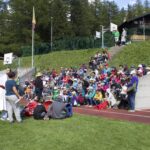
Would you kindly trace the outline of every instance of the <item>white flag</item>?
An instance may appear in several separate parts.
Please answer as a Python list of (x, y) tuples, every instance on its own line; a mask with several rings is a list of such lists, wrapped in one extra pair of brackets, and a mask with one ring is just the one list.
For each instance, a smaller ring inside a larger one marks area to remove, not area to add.
[(110, 31), (112, 32), (118, 29), (118, 26), (116, 24), (112, 23), (110, 23)]
[(97, 31), (96, 32), (96, 38), (100, 38), (101, 36), (101, 32)]

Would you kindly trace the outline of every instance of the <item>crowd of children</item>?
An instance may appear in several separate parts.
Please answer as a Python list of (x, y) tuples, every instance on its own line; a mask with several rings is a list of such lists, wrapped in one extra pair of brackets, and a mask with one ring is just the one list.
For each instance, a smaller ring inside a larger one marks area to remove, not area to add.
[(139, 64), (138, 67), (132, 66), (130, 68), (126, 65), (120, 65), (119, 68), (114, 67), (110, 67), (108, 63), (110, 58), (108, 50), (104, 50), (102, 53), (98, 52), (90, 59), (88, 65), (82, 64), (79, 69), (78, 67), (65, 68), (61, 67), (59, 74), (54, 68), (51, 72), (46, 71), (42, 73), (38, 72), (33, 80), (29, 81), (25, 81), (24, 85), (21, 88), (18, 86), (21, 92), (22, 93), (18, 93), (23, 96), (25, 100), (29, 102), (23, 109), (21, 112), (21, 116), (28, 115), (34, 115), (35, 118), (41, 118), (46, 120), (51, 117), (59, 118), (72, 116), (72, 107), (84, 105), (88, 107), (93, 107), (98, 109), (115, 108), (120, 108), (129, 109), (133, 112), (135, 108), (135, 95), (137, 90), (138, 82), (138, 77), (141, 77), (149, 73), (147, 67), (143, 64)]
[[(104, 108), (110, 107), (117, 108), (129, 108), (128, 101), (128, 85), (133, 74), (133, 71), (139, 78), (147, 74), (146, 64), (139, 64), (138, 67), (132, 66), (130, 68), (126, 65), (120, 65), (119, 68), (109, 66), (108, 63), (110, 56), (107, 50), (101, 53), (97, 52), (90, 60), (88, 65), (82, 64), (78, 70), (76, 67), (69, 68), (65, 68), (61, 67), (60, 73), (57, 73), (55, 69), (50, 72), (37, 73), (35, 81), (27, 81), (25, 84), (25, 94), (29, 99), (33, 99), (35, 93), (35, 99), (38, 99), (40, 101), (44, 101), (48, 99), (55, 101), (58, 97), (62, 99), (62, 101), (66, 103), (70, 103), (74, 106), (87, 105), (85, 106), (91, 107), (95, 106), (97, 108), (105, 102), (108, 105)], [(39, 79), (41, 84), (41, 90), (37, 87), (36, 80), (39, 84)]]

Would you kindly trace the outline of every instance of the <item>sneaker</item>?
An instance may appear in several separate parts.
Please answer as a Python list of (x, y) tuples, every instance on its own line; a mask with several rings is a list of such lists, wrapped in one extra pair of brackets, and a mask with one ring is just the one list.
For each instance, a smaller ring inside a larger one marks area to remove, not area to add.
[(5, 121), (7, 119), (1, 118), (0, 119), (0, 120)]
[(128, 112), (135, 112), (135, 110), (128, 110)]

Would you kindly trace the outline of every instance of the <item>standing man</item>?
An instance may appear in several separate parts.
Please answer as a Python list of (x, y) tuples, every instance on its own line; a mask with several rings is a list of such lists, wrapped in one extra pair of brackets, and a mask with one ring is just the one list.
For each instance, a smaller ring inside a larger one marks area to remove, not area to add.
[(8, 116), (6, 106), (6, 100), (5, 95), (6, 91), (5, 88), (5, 84), (8, 78), (8, 75), (7, 74), (12, 71), (10, 70), (12, 69), (8, 68), (6, 69), (6, 73), (1, 76), (0, 79), (0, 111), (2, 111), (1, 116), (1, 120), (6, 120)]
[(42, 97), (43, 87), (43, 82), (41, 78), (42, 77), (42, 73), (40, 72), (39, 71), (36, 75), (36, 78), (34, 82), (35, 88), (35, 92), (36, 98), (38, 102), (42, 101)]
[(136, 70), (134, 70), (136, 69), (132, 70), (130, 74), (131, 74), (131, 79), (127, 86), (128, 97), (129, 103), (129, 112), (135, 112), (135, 98), (137, 90), (138, 84), (138, 77), (136, 75)]
[(118, 30), (113, 31), (112, 33), (114, 37), (115, 42), (115, 46), (117, 46), (119, 44), (119, 40), (120, 34)]
[(121, 36), (121, 45), (125, 45), (126, 41), (126, 39), (127, 33), (125, 29), (123, 27), (123, 30)]

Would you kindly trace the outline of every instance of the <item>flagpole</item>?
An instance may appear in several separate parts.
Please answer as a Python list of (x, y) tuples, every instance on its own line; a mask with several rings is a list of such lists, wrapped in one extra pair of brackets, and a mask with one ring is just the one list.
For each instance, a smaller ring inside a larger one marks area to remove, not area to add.
[(34, 66), (34, 29), (32, 29), (32, 69)]
[(145, 34), (145, 20), (143, 16), (143, 34), (144, 38), (143, 38), (145, 42), (146, 37)]

